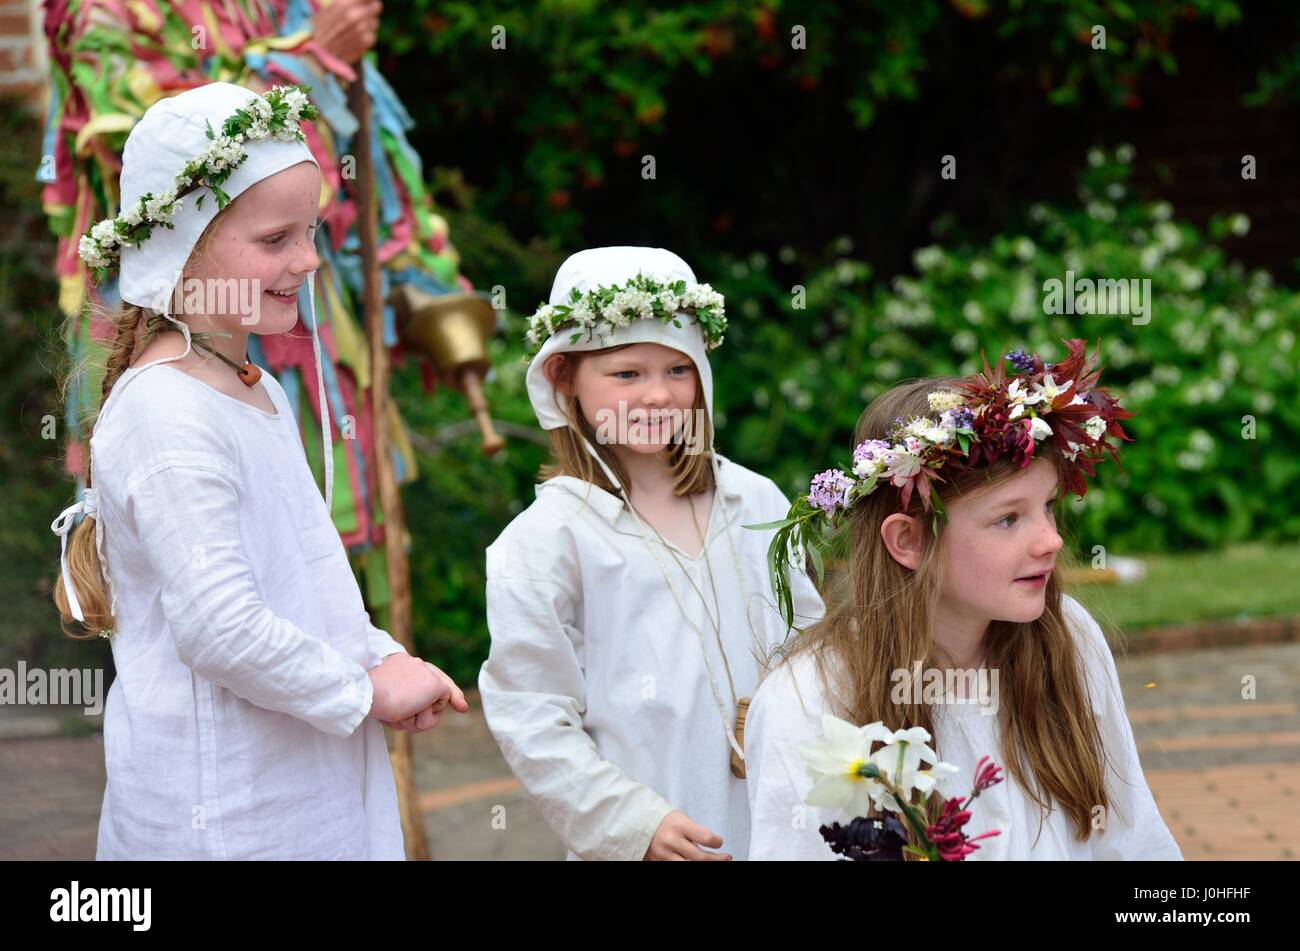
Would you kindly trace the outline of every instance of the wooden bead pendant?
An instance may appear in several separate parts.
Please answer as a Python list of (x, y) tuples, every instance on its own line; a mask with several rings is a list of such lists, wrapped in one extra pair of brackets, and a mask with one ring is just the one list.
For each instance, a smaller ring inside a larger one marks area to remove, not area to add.
[[(744, 750), (744, 734), (746, 717), (752, 698), (744, 697), (738, 700), (737, 705), (736, 727), (735, 732), (738, 745)], [(744, 760), (736, 754), (734, 748), (730, 754), (730, 765), (732, 774), (739, 779), (746, 779), (746, 765)]]

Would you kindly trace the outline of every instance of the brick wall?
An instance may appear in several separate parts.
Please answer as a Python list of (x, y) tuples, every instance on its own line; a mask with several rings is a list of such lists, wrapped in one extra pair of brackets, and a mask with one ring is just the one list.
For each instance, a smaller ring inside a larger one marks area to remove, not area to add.
[(17, 99), (29, 105), (33, 112), (41, 113), (44, 100), (47, 68), (44, 37), (40, 28), (39, 0), (0, 0), (0, 97)]

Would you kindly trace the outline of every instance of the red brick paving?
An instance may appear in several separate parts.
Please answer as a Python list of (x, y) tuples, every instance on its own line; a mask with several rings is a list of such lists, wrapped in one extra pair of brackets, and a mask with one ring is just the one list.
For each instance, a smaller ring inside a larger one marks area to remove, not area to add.
[[(1165, 819), (1188, 860), (1300, 858), (1300, 644), (1271, 645), (1118, 658), (1117, 665), (1149, 785)], [(473, 691), (468, 715), (445, 715), (439, 728), (416, 737), (416, 777), (436, 858), (530, 859), (563, 857), (564, 851), (507, 768), (487, 728)], [(104, 784), (102, 738), (94, 737), (0, 740), (0, 859), (93, 859), (100, 801)], [(1240, 700), (1240, 679), (1244, 671), (1258, 677), (1260, 700)]]

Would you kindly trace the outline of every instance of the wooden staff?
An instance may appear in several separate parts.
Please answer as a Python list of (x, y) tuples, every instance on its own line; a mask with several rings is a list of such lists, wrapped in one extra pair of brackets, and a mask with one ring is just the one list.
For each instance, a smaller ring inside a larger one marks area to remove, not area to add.
[[(369, 344), (371, 372), (370, 397), (373, 423), (374, 463), (384, 524), (384, 534), (390, 593), (390, 634), (415, 657), (411, 626), (411, 589), (405, 543), (406, 526), (403, 507), (391, 459), (388, 420), (390, 399), (388, 354), (384, 344), (382, 328), (383, 306), (379, 266), (377, 209), (371, 135), (371, 103), (365, 88), (363, 63), (357, 63), (357, 78), (348, 89), (349, 107), (359, 125), (352, 145), (356, 163), (356, 200), (363, 272), (365, 326)], [(404, 731), (391, 732), (390, 758), (396, 784), (408, 860), (431, 859), (413, 768), (412, 734)]]

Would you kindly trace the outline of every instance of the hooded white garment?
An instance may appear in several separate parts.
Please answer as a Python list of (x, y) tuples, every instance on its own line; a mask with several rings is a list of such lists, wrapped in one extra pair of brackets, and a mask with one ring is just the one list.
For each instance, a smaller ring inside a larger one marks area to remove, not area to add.
[[(574, 858), (640, 860), (664, 816), (677, 809), (723, 838), (722, 850), (742, 860), (749, 846), (749, 817), (744, 782), (731, 773), (729, 728), (736, 720), (726, 670), (737, 698), (751, 696), (769, 652), (786, 639), (787, 628), (776, 609), (766, 565), (771, 534), (741, 527), (782, 518), (789, 501), (772, 481), (713, 452), (716, 489), (703, 551), (697, 559), (655, 536), (620, 496), (573, 477), (557, 476), (536, 487), (536, 500), (511, 522), (487, 551), (487, 610), (492, 648), (478, 680), (487, 721), (514, 773)], [(552, 353), (650, 341), (681, 351), (695, 362), (711, 417), (712, 383), (702, 335), (692, 317), (682, 314), (680, 327), (647, 318), (573, 344), (565, 331), (548, 339), (528, 369), (528, 387), (534, 409), (545, 430), (566, 425), (559, 394), (546, 382), (540, 366)], [(601, 248), (574, 254), (558, 272), (550, 302), (567, 302), (570, 287), (585, 290), (626, 281), (639, 271), (665, 280), (696, 280), (683, 260), (663, 249)], [(823, 614), (823, 603), (806, 575), (792, 574), (797, 624), (805, 625)], [(710, 616), (721, 619), (721, 651)]]
[[(1111, 803), (1104, 833), (1093, 832), (1085, 842), (1075, 839), (1073, 820), (1056, 807), (1040, 822), (1042, 811), (1011, 776), (1000, 742), (998, 715), (985, 715), (978, 703), (935, 704), (935, 749), (941, 760), (959, 767), (946, 794), (968, 796), (979, 760), (986, 755), (1003, 768), (1003, 781), (980, 794), (971, 808), (972, 816), (965, 829), (971, 837), (996, 828), (1001, 834), (980, 840), (968, 860), (1182, 860), (1181, 852), (1159, 812), (1143, 774), (1111, 651), (1098, 624), (1078, 602), (1066, 595), (1062, 604), (1086, 672), (1087, 690), (1099, 726), (1108, 763), (1106, 782)], [(842, 858), (831, 851), (819, 833), (820, 826), (853, 819), (845, 811), (806, 806), (804, 800), (814, 786), (798, 749), (821, 739), (823, 714), (834, 713), (817, 674), (813, 654), (804, 651), (778, 666), (757, 690), (746, 723), (748, 790), (752, 811), (751, 860), (834, 860)]]
[[(78, 513), (95, 516), (96, 543), (117, 624), (111, 643), (117, 675), (106, 700), (104, 735), (107, 780), (99, 826), (98, 859), (403, 859), (405, 848), (382, 724), (367, 717), (374, 693), (367, 671), (403, 647), (371, 624), (329, 508), (332, 452), (323, 388), (321, 400), (326, 469), (325, 501), (308, 467), (291, 405), (271, 373), (260, 378), (277, 412), (273, 414), (229, 396), (167, 364), (191, 351), (188, 326), (174, 318), (187, 339), (184, 354), (129, 368), (119, 377), (102, 407), (90, 442), (92, 486), (51, 525), (63, 541), (62, 572), (74, 618), (83, 619), (66, 561), (67, 536)], [(256, 94), (228, 83), (213, 83), (155, 103), (132, 130), (123, 153), (122, 200), (128, 208), (145, 192), (162, 193), (182, 166), (207, 146), (205, 119), (216, 129)], [(122, 249), (122, 299), (169, 314), (170, 290), (216, 208), (209, 193), (202, 209), (187, 195), (170, 231), (158, 227), (140, 247)], [(246, 143), (248, 157), (222, 187), (233, 198), (264, 178), (312, 157), (304, 143), (260, 140)], [(311, 274), (306, 279), (318, 375), (322, 379)]]

